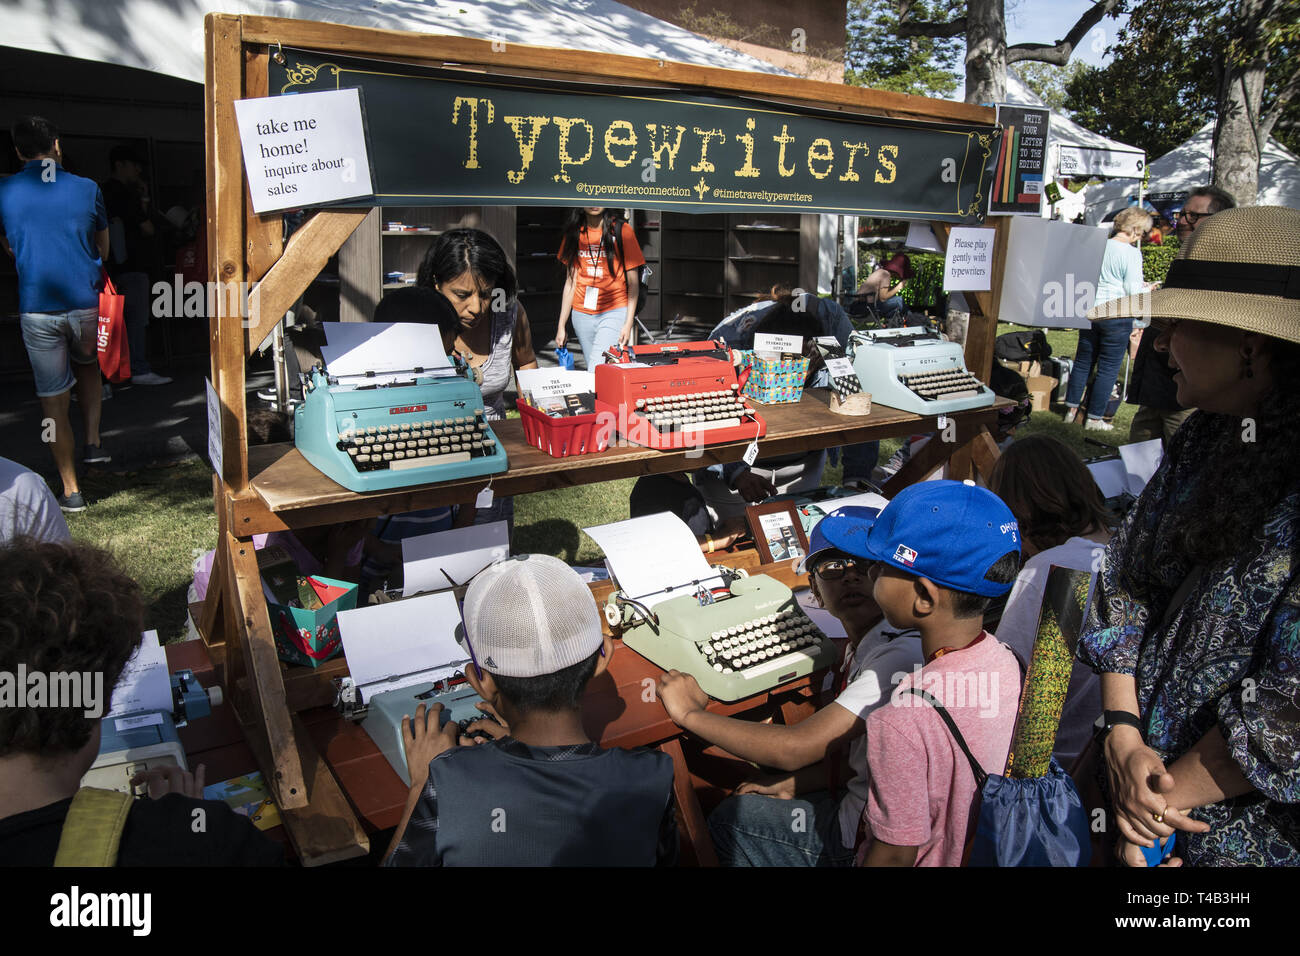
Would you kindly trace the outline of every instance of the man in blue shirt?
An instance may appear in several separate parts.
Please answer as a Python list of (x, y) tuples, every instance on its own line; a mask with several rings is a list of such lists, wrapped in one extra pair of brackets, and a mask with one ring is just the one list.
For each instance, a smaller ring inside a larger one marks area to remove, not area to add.
[(0, 182), (0, 245), (15, 259), (18, 276), (22, 335), (35, 375), (36, 392), (42, 407), (42, 437), (50, 446), (64, 488), (59, 505), (66, 512), (83, 511), (86, 506), (78, 485), (75, 464), (75, 438), (68, 415), (71, 387), (76, 383), (85, 425), (85, 462), (106, 462), (110, 459), (100, 448), (101, 379), (97, 356), (98, 301), (102, 261), (109, 249), (108, 222), (101, 193), (95, 182), (64, 171), (57, 129), (41, 117), (23, 117), (11, 128), (15, 149), (24, 166), (20, 172)]

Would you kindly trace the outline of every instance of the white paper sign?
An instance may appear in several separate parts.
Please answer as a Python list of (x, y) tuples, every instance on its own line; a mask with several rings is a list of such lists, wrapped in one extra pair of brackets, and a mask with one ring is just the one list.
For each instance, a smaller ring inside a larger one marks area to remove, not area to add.
[(447, 579), (448, 574), (457, 585), (466, 584), (472, 577), (492, 563), (509, 556), (509, 536), (507, 522), (499, 521), (484, 525), (476, 525), (407, 538), (402, 540), (404, 582), (403, 593), (407, 596), (426, 591), (443, 591), (453, 586)]
[(1021, 215), (1010, 223), (1002, 287), (998, 309), (998, 320), (1022, 325), (1053, 328), (1091, 328), (1086, 313), (1094, 305), (1096, 288), (1107, 241), (1103, 231), (1091, 227)]
[(373, 191), (358, 89), (348, 89), (240, 100), (234, 103), (252, 205), (258, 213), (372, 195)]
[(991, 289), (992, 283), (994, 239), (996, 230), (988, 228), (954, 227), (951, 231), (945, 258), (944, 289), (951, 290), (985, 291)]
[(171, 687), (164, 647), (159, 644), (157, 631), (151, 630), (144, 633), (141, 644), (129, 659), (112, 693), (110, 709), (106, 717), (110, 718), (147, 710), (171, 713), (173, 706)]
[(753, 348), (754, 352), (771, 353), (788, 353), (801, 354), (803, 345), (803, 336), (760, 333), (755, 334)]
[(522, 370), (516, 372), (520, 392), (530, 392), (536, 397), (558, 397), (567, 394), (595, 393), (594, 372), (581, 370), (568, 370), (555, 368)]
[(221, 406), (219, 398), (210, 379), (205, 379), (207, 404), (208, 440), (208, 450), (210, 461), (217, 475), (221, 475), (223, 471), (221, 428)]
[(155, 712), (132, 717), (115, 719), (114, 725), (117, 732), (121, 732), (148, 726), (156, 726), (164, 724), (162, 714)]
[(834, 378), (840, 378), (857, 374), (852, 363), (848, 358), (827, 358), (825, 362), (827, 369)]

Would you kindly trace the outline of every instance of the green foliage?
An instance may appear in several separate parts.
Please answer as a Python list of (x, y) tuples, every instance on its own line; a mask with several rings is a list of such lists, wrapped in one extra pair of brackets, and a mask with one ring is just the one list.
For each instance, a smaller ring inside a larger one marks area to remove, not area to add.
[[(964, 43), (963, 39), (904, 38), (897, 35), (899, 17), (896, 3), (891, 0), (850, 0), (847, 9), (847, 32), (845, 54), (845, 84), (946, 99), (957, 90), (960, 80), (957, 71)], [(921, 20), (947, 20), (964, 13), (965, 4), (956, 0), (919, 0), (912, 5), (913, 18)]]
[(1163, 246), (1146, 243), (1142, 245), (1143, 271), (1143, 279), (1148, 282), (1163, 282), (1172, 262), (1176, 257), (1181, 245), (1176, 238), (1165, 239)]
[(944, 255), (939, 253), (912, 252), (908, 254), (915, 276), (906, 283), (901, 295), (904, 303), (911, 307), (921, 309), (935, 304), (943, 294)]
[(1089, 69), (1088, 65), (1077, 59), (1065, 66), (1029, 61), (1017, 63), (1013, 68), (1016, 75), (1054, 111), (1068, 111), (1069, 94), (1067, 90), (1068, 83), (1077, 75)]

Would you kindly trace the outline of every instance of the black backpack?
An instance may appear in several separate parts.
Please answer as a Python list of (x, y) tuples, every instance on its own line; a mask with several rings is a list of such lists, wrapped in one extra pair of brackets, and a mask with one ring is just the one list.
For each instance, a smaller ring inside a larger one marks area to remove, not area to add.
[(996, 337), (994, 354), (996, 359), (1011, 362), (1034, 361), (1043, 362), (1051, 356), (1052, 351), (1043, 330), (1029, 330), (1006, 333)]

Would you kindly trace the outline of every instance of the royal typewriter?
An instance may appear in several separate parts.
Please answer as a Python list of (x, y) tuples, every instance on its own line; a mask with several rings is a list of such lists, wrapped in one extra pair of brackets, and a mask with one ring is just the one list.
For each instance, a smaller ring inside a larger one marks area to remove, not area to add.
[[(450, 363), (436, 340), (436, 353), (409, 352), (405, 337), (386, 344), (381, 323), (358, 324), (363, 330), (380, 329), (352, 351), (313, 370), (305, 386), (304, 402), (295, 410), (295, 446), (312, 465), (348, 490), (367, 492), (501, 473), (508, 467), (506, 454), (486, 421), (483, 398), (468, 366)], [(352, 332), (330, 331), (329, 337), (343, 339)], [(417, 331), (430, 330), (437, 337), (436, 326), (415, 326)], [(428, 335), (419, 340), (428, 346)]]
[(678, 449), (700, 445), (754, 440), (766, 434), (766, 424), (741, 393), (729, 349), (721, 342), (636, 345), (611, 350), (606, 355), (614, 360), (595, 366), (597, 414), (615, 423), (620, 434), (632, 443), (655, 449)]
[(874, 402), (924, 416), (930, 416), (991, 405), (995, 399), (994, 392), (966, 369), (962, 347), (958, 343), (943, 341), (938, 333), (910, 327), (854, 332), (848, 342), (855, 370), (864, 390), (870, 393)]
[(745, 571), (719, 567), (714, 581), (691, 581), (680, 586), (681, 595), (657, 602), (652, 609), (636, 598), (616, 590), (605, 605), (605, 615), (612, 628), (621, 628), (623, 643), (659, 667), (690, 673), (709, 696), (725, 702), (737, 701), (832, 665), (836, 653), (833, 645), (808, 618), (787, 586), (765, 575), (746, 576)]

